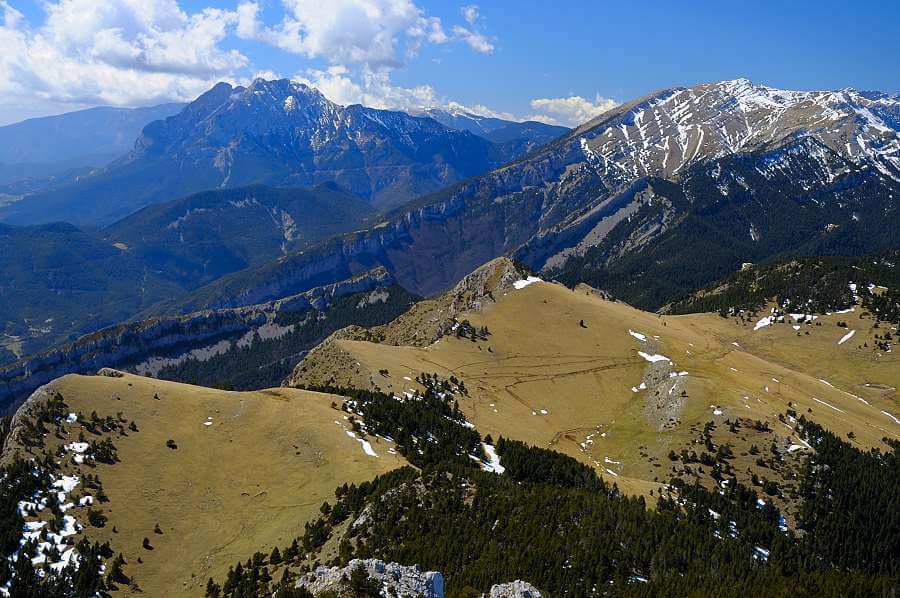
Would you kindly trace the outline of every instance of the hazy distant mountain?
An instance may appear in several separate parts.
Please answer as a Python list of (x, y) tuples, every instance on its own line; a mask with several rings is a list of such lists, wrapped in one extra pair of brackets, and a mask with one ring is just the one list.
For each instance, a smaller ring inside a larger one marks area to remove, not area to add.
[(0, 351), (0, 361), (8, 361), (12, 352), (28, 353), (88, 331), (126, 319), (139, 309), (171, 295), (179, 289), (160, 273), (148, 269), (132, 254), (69, 224), (58, 223), (23, 227), (0, 225), (0, 309), (0, 347), (6, 347), (10, 352)]
[(492, 143), (468, 132), (451, 129), (432, 119), (356, 105), (344, 107), (330, 101), (313, 88), (286, 80), (270, 81), (257, 79), (247, 88), (220, 83), (173, 116), (147, 125), (130, 154), (99, 172), (52, 192), (36, 194), (0, 212), (0, 220), (13, 223), (28, 223), (59, 219), (80, 223), (109, 223), (146, 205), (202, 190), (262, 183), (279, 186), (309, 186), (331, 181), (371, 201), (375, 207), (389, 207), (493, 168), (504, 161), (504, 155)]
[(48, 176), (69, 169), (84, 166), (100, 167), (130, 151), (144, 126), (153, 121), (171, 116), (183, 108), (184, 104), (171, 103), (148, 107), (135, 108), (99, 107), (52, 116), (29, 119), (21, 122), (0, 127), (0, 184), (11, 182), (19, 178)]
[(447, 109), (432, 108), (421, 112), (450, 128), (469, 131), (501, 146), (504, 154), (508, 160), (516, 159), (528, 152), (568, 132), (568, 128), (535, 121), (516, 122), (493, 117), (487, 117), (456, 109)]
[(519, 122), (493, 117), (484, 116), (458, 109), (448, 108), (431, 108), (423, 111), (422, 115), (428, 116), (449, 127), (459, 130), (466, 130), (486, 138), (491, 138), (491, 134), (498, 130), (521, 131), (520, 136), (539, 137), (546, 142), (570, 130), (564, 127), (551, 125), (535, 121), (529, 121)]

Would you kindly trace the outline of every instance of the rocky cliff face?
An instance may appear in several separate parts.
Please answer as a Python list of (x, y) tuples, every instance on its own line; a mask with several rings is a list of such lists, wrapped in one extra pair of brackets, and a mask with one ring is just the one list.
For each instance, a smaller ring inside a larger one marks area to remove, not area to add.
[(405, 312), (387, 324), (369, 328), (358, 326), (349, 326), (335, 332), (308, 353), (282, 384), (291, 387), (316, 386), (326, 384), (343, 370), (352, 366), (347, 356), (333, 340), (339, 339), (366, 340), (392, 345), (425, 346), (432, 344), (444, 335), (451, 333), (457, 323), (457, 316), (471, 310), (477, 310), (493, 302), (495, 296), (503, 293), (517, 282), (526, 278), (529, 274), (507, 258), (497, 258), (480, 267), (465, 277), (450, 290), (439, 296), (415, 303)]
[(182, 316), (153, 318), (108, 328), (83, 337), (74, 342), (49, 350), (0, 368), (0, 404), (4, 411), (9, 411), (38, 387), (58, 377), (72, 373), (91, 373), (105, 367), (132, 367), (143, 373), (153, 373), (152, 358), (185, 354), (227, 339), (229, 344), (247, 336), (251, 337), (264, 326), (272, 326), (277, 313), (303, 311), (309, 309), (324, 309), (336, 298), (393, 284), (393, 278), (383, 269), (376, 269), (353, 278), (268, 302), (232, 309), (205, 310)]

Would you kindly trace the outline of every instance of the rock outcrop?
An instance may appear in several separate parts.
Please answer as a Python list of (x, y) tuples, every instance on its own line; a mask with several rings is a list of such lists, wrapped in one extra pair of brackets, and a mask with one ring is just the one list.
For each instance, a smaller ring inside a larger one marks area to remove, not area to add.
[(352, 559), (345, 568), (321, 566), (299, 579), (296, 585), (307, 589), (315, 595), (328, 591), (340, 596), (347, 592), (347, 582), (355, 568), (364, 567), (370, 579), (374, 579), (381, 583), (382, 595), (404, 597), (444, 598), (444, 581), (441, 573), (432, 571), (423, 572), (416, 566), (406, 566), (374, 559)]
[[(381, 595), (402, 598), (444, 598), (444, 582), (442, 573), (433, 571), (421, 571), (417, 565), (406, 566), (395, 563), (387, 563), (378, 559), (353, 559), (344, 568), (321, 566), (297, 580), (296, 587), (306, 589), (316, 596), (326, 593), (338, 596), (352, 596), (348, 583), (353, 571), (361, 567), (365, 570), (369, 580), (377, 580), (381, 585)], [(493, 585), (488, 593), (483, 595), (492, 598), (541, 598), (542, 593), (529, 583), (521, 580)]]
[(370, 328), (351, 326), (338, 330), (311, 351), (284, 382), (285, 386), (294, 387), (329, 383), (334, 373), (347, 370), (350, 365), (349, 358), (335, 341), (343, 339), (372, 341), (392, 345), (427, 346), (452, 331), (459, 315), (471, 310), (478, 310), (493, 302), (495, 294), (503, 293), (517, 281), (525, 278), (529, 273), (507, 258), (495, 258), (466, 276), (452, 289), (437, 297), (415, 303), (408, 311), (387, 324)]
[(533, 586), (527, 582), (518, 580), (512, 582), (501, 584), (497, 584), (492, 587), (489, 594), (490, 598), (541, 598), (542, 594)]

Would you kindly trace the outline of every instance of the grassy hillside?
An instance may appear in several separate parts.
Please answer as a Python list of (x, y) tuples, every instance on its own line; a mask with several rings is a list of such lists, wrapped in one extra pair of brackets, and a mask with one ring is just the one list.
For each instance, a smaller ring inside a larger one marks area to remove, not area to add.
[[(900, 439), (900, 404), (896, 396), (900, 375), (897, 355), (875, 349), (875, 335), (886, 331), (861, 313), (824, 315), (795, 331), (790, 320), (753, 330), (760, 317), (724, 319), (713, 314), (660, 317), (605, 298), (583, 285), (572, 291), (559, 284), (539, 282), (517, 289), (512, 285), (483, 301), (483, 308), (458, 315), (456, 331), (427, 346), (394, 346), (362, 340), (364, 333), (339, 335), (314, 351), (299, 365), (289, 383), (299, 385), (328, 383), (402, 393), (422, 388), (416, 379), (423, 371), (462, 380), (470, 393), (460, 401), (460, 408), (481, 433), (520, 440), (536, 446), (553, 448), (592, 466), (607, 481), (628, 492), (653, 497), (674, 472), (712, 484), (708, 468), (668, 459), (670, 451), (694, 450), (699, 456), (708, 435), (716, 445), (730, 443), (736, 456), (735, 470), (750, 483), (749, 468), (758, 473), (757, 459), (772, 457), (771, 445), (776, 444), (779, 463), (760, 474), (784, 482), (790, 478), (790, 461), (806, 452), (787, 413), (802, 414), (842, 437), (853, 434), (852, 442), (860, 448), (883, 447), (882, 438)], [(768, 453), (758, 458), (750, 449), (754, 444)], [(838, 344), (851, 328), (857, 332), (849, 341)], [(436, 309), (431, 315), (434, 319), (448, 318)], [(789, 502), (788, 491), (775, 499)], [(373, 339), (386, 336), (378, 329)], [(849, 329), (836, 325), (847, 320)]]
[[(119, 595), (196, 596), (203, 593), (207, 578), (223, 576), (233, 562), (259, 548), (281, 546), (303, 532), (304, 523), (317, 516), (323, 500), (332, 497), (334, 488), (347, 482), (362, 482), (406, 463), (391, 451), (389, 442), (370, 437), (373, 456), (367, 454), (359, 440), (349, 437), (350, 423), (331, 405), (338, 397), (290, 389), (276, 389), (245, 393), (225, 392), (129, 375), (113, 376), (66, 376), (51, 384), (46, 393), (61, 393), (65, 411), (78, 414), (78, 422), (64, 423), (60, 434), (47, 434), (43, 447), (31, 446), (31, 454), (50, 453), (83, 437), (89, 444), (111, 438), (115, 463), (105, 464), (100, 450), (92, 447), (83, 452), (97, 457), (78, 464), (73, 449), (62, 449), (61, 474), (78, 477), (80, 482), (69, 494), (67, 501), (92, 494), (95, 508), (108, 519), (101, 528), (90, 524), (87, 505), (66, 511), (86, 528), (74, 538), (85, 536), (91, 541), (108, 542), (113, 552), (122, 553), (127, 564), (123, 569), (133, 585), (118, 583)], [(16, 453), (28, 457), (27, 434), (14, 429), (12, 446), (8, 444), (4, 456), (8, 463)], [(95, 434), (90, 431), (92, 414), (115, 421), (116, 430), (106, 433), (101, 422)], [(98, 477), (102, 491), (88, 488), (87, 474)], [(47, 510), (28, 520), (47, 519)], [(109, 502), (99, 501), (104, 493)]]

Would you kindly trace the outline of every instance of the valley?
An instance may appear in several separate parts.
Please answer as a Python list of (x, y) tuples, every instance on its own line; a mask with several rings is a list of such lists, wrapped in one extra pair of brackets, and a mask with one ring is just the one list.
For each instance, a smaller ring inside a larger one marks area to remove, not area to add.
[[(528, 117), (436, 99), (429, 87), (391, 91), (430, 98), (396, 109), (330, 100), (346, 67), (337, 64), (300, 82), (265, 72), (200, 87), (193, 101), (135, 109), (92, 109), (0, 128), (0, 160), (20, 159), (0, 177), (0, 410), (0, 556), (0, 596), (197, 596), (229, 598), (641, 596), (893, 596), (898, 588), (900, 399), (898, 231), (900, 227), (900, 95), (878, 92), (780, 90), (742, 78), (666, 88), (622, 103), (596, 98), (533, 99)], [(48, 171), (21, 166), (54, 157), (36, 139), (49, 129), (84, 142), (84, 151), (62, 152)], [(241, 15), (204, 12), (245, 36), (277, 34), (257, 27), (254, 3)], [(460, 12), (468, 27), (442, 40), (479, 44), (478, 6)], [(438, 23), (415, 11), (416, 44), (441, 39)], [(577, 108), (577, 122), (550, 116)], [(337, 77), (317, 90), (309, 78)]]

